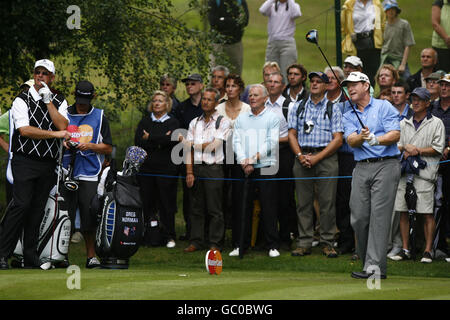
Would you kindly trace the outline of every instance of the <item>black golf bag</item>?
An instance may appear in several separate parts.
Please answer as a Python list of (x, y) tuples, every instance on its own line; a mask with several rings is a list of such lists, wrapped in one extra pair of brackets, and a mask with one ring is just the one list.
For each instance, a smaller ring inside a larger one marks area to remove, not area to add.
[(120, 173), (115, 172), (113, 168), (110, 169), (105, 187), (106, 192), (101, 201), (99, 225), (97, 226), (95, 251), (100, 258), (102, 267), (112, 269), (127, 269), (129, 265), (129, 258), (133, 256), (139, 248), (143, 240), (144, 229), (143, 210), (140, 192), (136, 177), (137, 169), (129, 170), (130, 162), (126, 159), (124, 163), (124, 170)]

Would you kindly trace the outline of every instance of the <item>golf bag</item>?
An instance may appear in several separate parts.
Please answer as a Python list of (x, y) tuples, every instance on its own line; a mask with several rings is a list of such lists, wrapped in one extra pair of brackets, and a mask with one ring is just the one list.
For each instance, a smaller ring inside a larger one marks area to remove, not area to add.
[(146, 153), (143, 149), (136, 147), (131, 147), (127, 149), (127, 154), (124, 164), (124, 170), (118, 173), (114, 170), (110, 168), (105, 189), (106, 192), (102, 200), (101, 214), (96, 234), (96, 242), (95, 249), (97, 254), (100, 258), (102, 267), (112, 269), (127, 269), (129, 264), (129, 258), (135, 254), (139, 248), (143, 240), (144, 229), (143, 212), (143, 208), (138, 184), (136, 174), (140, 165), (146, 157)]
[[(38, 253), (41, 262), (50, 262), (53, 264), (63, 261), (67, 258), (69, 248), (71, 228), (71, 224), (66, 203), (63, 197), (59, 194), (60, 182), (62, 180), (63, 173), (61, 165), (62, 144), (61, 142), (60, 152), (60, 156), (58, 164), (58, 175), (57, 182), (50, 192), (44, 211), (44, 215), (39, 228)], [(23, 266), (23, 248), (22, 244), (23, 240), (23, 233), (17, 244), (13, 254)]]

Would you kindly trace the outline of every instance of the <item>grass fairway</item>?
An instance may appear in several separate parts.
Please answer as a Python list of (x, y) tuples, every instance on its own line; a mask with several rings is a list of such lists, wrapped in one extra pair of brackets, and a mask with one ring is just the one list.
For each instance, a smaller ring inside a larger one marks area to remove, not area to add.
[(181, 251), (186, 243), (178, 242), (180, 246), (171, 250), (164, 248), (140, 248), (138, 252), (132, 259), (129, 270), (107, 270), (99, 269), (89, 270), (84, 268), (84, 245), (78, 244), (72, 246), (70, 257), (71, 263), (80, 266), (80, 289), (68, 289), (67, 284), (69, 278), (72, 274), (66, 273), (66, 269), (56, 269), (47, 271), (33, 270), (10, 270), (1, 272), (0, 291), (0, 300), (106, 300), (273, 300), (353, 300), (386, 299), (390, 300), (433, 299), (450, 299), (450, 289), (449, 264), (442, 261), (434, 261), (430, 266), (417, 262), (389, 262), (388, 280), (381, 280), (381, 290), (369, 290), (365, 280), (358, 280), (350, 278), (350, 272), (361, 268), (359, 262), (352, 263), (348, 254), (335, 259), (328, 259), (322, 256), (319, 249), (315, 248), (312, 255), (304, 258), (293, 258), (285, 250), (280, 257), (273, 259), (268, 257), (265, 251), (253, 251), (246, 255), (243, 260), (228, 257), (228, 250), (223, 253), (223, 272), (219, 275), (209, 275), (204, 264), (204, 251), (186, 254)]
[[(84, 268), (85, 261), (84, 244), (71, 245), (70, 262), (81, 267), (80, 290), (67, 288), (67, 281), (70, 276), (64, 268), (46, 271), (34, 270), (16, 270), (0, 271), (0, 300), (33, 299), (54, 300), (188, 300), (233, 300), (350, 299), (373, 300), (384, 299), (450, 299), (450, 264), (442, 261), (434, 261), (430, 265), (417, 262), (388, 262), (388, 279), (381, 281), (381, 290), (368, 290), (366, 281), (351, 279), (350, 272), (362, 270), (360, 262), (352, 263), (348, 254), (334, 259), (328, 259), (322, 256), (319, 249), (313, 249), (313, 255), (302, 258), (294, 258), (284, 250), (279, 258), (269, 258), (266, 252), (257, 251), (247, 254), (243, 260), (228, 257), (230, 246), (229, 242), (223, 254), (223, 272), (218, 276), (209, 275), (204, 266), (205, 251), (184, 254), (181, 249), (187, 246), (186, 242), (177, 241), (177, 247), (171, 250), (164, 248), (141, 248), (132, 258), (129, 270), (88, 270)], [(314, 28), (319, 30), (321, 47), (333, 65), (336, 59), (334, 39), (334, 11), (325, 11), (333, 5), (334, 0), (300, 0), (303, 16), (297, 22), (296, 38), (300, 62), (310, 70), (323, 70), (326, 64), (315, 46), (306, 42), (305, 35), (307, 31)], [(246, 84), (260, 82), (267, 40), (267, 19), (257, 11), (263, 0), (247, 0), (250, 12), (250, 22), (243, 39), (244, 49), (244, 68), (243, 77)], [(416, 72), (419, 67), (420, 50), (430, 45), (431, 31), (430, 15), (432, 0), (398, 0), (402, 10), (401, 16), (411, 23), (417, 45), (412, 48), (409, 61), (411, 71)], [(125, 147), (133, 144), (134, 131), (140, 117), (136, 109), (128, 108), (121, 116), (120, 122), (111, 124), (114, 143), (119, 145), (118, 157), (122, 158)], [(182, 192), (178, 192), (177, 235), (184, 233), (181, 200)], [(201, 26), (198, 16), (192, 9), (183, 17), (194, 26)], [(187, 0), (173, 0), (180, 15), (187, 10)], [(185, 87), (180, 82), (176, 94), (181, 99), (186, 98)], [(353, 307), (344, 311), (346, 316), (354, 316)], [(11, 101), (3, 102), (2, 109), (10, 105)], [(97, 84), (100, 80), (93, 75), (92, 81)], [(0, 196), (4, 199), (2, 182)], [(73, 97), (69, 97), (69, 102), (73, 102)], [(298, 309), (299, 314), (303, 315), (303, 311)], [(3, 152), (0, 157), (6, 158)], [(315, 313), (326, 311), (321, 309)]]
[(450, 299), (450, 279), (394, 276), (382, 281), (380, 290), (369, 290), (366, 285), (366, 281), (353, 279), (346, 273), (287, 272), (283, 271), (272, 272), (234, 271), (225, 271), (218, 276), (209, 275), (204, 269), (192, 270), (182, 270), (178, 268), (159, 268), (155, 270), (149, 269), (111, 270), (89, 270), (81, 269), (81, 290), (69, 290), (66, 286), (68, 275), (64, 270), (54, 270), (47, 272), (32, 271), (10, 272), (2, 277), (0, 299), (85, 300), (139, 300), (143, 299), (158, 300), (315, 300), (331, 299), (335, 300), (356, 299), (360, 300), (375, 299), (399, 299), (403, 300), (418, 299)]

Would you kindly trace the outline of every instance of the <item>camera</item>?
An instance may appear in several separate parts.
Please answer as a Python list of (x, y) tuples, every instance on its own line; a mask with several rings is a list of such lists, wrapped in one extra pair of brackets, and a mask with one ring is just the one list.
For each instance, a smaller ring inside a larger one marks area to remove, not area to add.
[(72, 148), (76, 148), (79, 144), (79, 142), (74, 141), (70, 140), (66, 142), (68, 146), (72, 149)]
[(314, 127), (314, 122), (310, 120), (306, 121), (305, 120), (304, 127), (304, 133), (306, 134), (310, 134), (312, 131)]

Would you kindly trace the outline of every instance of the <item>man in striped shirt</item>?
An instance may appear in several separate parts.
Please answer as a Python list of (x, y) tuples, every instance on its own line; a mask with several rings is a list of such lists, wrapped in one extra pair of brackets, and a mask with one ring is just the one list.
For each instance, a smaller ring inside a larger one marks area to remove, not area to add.
[(292, 256), (303, 256), (311, 253), (313, 237), (313, 202), (316, 191), (320, 209), (320, 241), (322, 245), (323, 254), (329, 257), (338, 257), (332, 246), (334, 239), (336, 228), (335, 199), (336, 195), (337, 180), (333, 178), (319, 179), (310, 179), (314, 177), (335, 177), (338, 173), (338, 165), (337, 150), (342, 144), (343, 138), (342, 114), (338, 106), (328, 102), (325, 93), (330, 79), (322, 72), (311, 72), (309, 76), (310, 82), (310, 96), (299, 102), (292, 108), (288, 116), (288, 123), (289, 131), (288, 136), (290, 146), (296, 157), (293, 170), (294, 177), (299, 178), (296, 182), (296, 190), (298, 202), (297, 212), (299, 237), (297, 241), (297, 248), (292, 252)]

